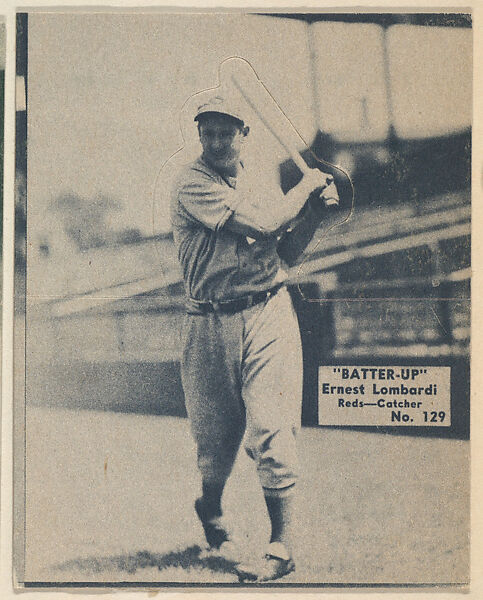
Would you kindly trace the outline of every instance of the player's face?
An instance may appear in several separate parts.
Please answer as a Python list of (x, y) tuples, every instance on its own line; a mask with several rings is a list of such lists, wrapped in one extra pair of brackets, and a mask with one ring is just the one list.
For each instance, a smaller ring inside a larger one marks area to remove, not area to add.
[(221, 114), (215, 114), (205, 116), (199, 125), (199, 131), (200, 139), (203, 149), (203, 156), (212, 166), (218, 170), (229, 173), (234, 171), (235, 173), (240, 160), (240, 155), (243, 142), (246, 136), (246, 130), (230, 118)]

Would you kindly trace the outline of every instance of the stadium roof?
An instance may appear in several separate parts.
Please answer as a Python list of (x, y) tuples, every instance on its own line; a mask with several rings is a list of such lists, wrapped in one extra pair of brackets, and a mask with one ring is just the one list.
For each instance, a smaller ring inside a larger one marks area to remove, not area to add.
[(351, 23), (359, 23), (376, 24), (388, 27), (397, 24), (434, 26), (443, 27), (459, 27), (472, 28), (472, 16), (468, 13), (365, 13), (263, 13), (267, 16), (273, 16), (281, 18), (288, 18), (302, 20), (309, 23), (327, 21), (333, 21)]

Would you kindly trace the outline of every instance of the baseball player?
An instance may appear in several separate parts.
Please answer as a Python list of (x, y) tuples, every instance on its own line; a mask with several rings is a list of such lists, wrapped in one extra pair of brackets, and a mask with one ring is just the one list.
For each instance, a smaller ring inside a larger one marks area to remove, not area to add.
[(275, 201), (246, 183), (247, 172), (241, 154), (250, 131), (243, 114), (228, 98), (216, 95), (199, 107), (195, 116), (203, 154), (182, 171), (171, 193), (171, 219), (185, 284), (187, 313), (182, 330), (182, 352), (181, 373), (187, 411), (197, 448), (198, 464), (202, 479), (202, 495), (195, 501), (195, 510), (201, 522), (209, 547), (218, 549), (231, 538), (222, 518), (222, 495), (245, 433), (245, 449), (256, 465), (271, 524), (271, 539), (263, 560), (255, 569), (238, 568), (240, 581), (270, 581), (282, 577), (295, 569), (290, 531), (298, 467), (295, 440), (300, 421), (302, 394), (302, 352), (297, 318), (284, 283), (285, 277), (277, 249), (282, 238), (304, 216), (304, 209), (311, 194), (320, 195), (332, 178), (316, 169), (309, 171), (295, 187), (284, 195), (280, 192)]

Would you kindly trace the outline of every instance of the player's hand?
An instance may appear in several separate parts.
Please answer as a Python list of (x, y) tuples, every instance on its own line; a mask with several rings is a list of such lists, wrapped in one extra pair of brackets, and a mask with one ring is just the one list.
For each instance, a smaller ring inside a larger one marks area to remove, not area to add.
[(311, 169), (304, 174), (303, 181), (311, 191), (310, 193), (316, 195), (320, 196), (324, 189), (326, 189), (333, 181), (333, 176), (329, 174), (323, 172), (318, 169)]

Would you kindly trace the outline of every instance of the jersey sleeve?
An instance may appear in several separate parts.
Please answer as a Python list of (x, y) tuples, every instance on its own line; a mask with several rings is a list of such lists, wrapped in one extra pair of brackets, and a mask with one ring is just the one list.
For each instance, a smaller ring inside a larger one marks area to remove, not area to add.
[(255, 183), (243, 178), (237, 182), (237, 187), (233, 188), (200, 170), (192, 170), (191, 174), (177, 187), (177, 202), (185, 218), (192, 219), (216, 232), (224, 226), (238, 234), (251, 236), (256, 239), (266, 236), (276, 236), (296, 218), (308, 198), (300, 193), (295, 197), (290, 193), (286, 195), (260, 188), (260, 182)]
[(196, 177), (189, 180), (178, 186), (177, 196), (180, 204), (183, 208), (191, 217), (200, 222), (208, 228), (215, 231), (223, 227), (228, 220), (233, 214), (236, 208), (238, 201), (237, 195), (235, 190), (227, 186), (223, 186), (210, 176), (204, 173), (198, 172)]

